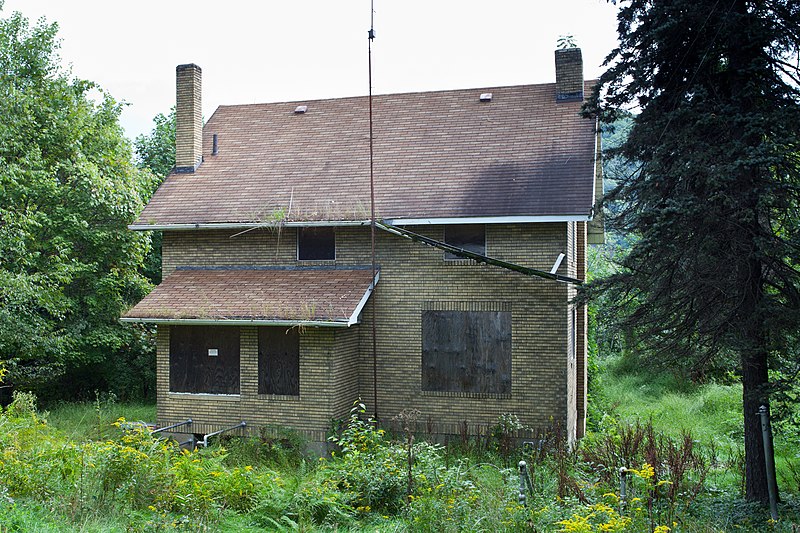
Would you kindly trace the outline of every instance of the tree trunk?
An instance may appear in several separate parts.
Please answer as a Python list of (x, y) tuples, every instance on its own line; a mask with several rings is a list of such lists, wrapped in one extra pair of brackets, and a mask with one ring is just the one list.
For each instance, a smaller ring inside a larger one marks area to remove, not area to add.
[[(742, 218), (750, 224), (750, 231), (742, 232), (731, 239), (737, 255), (743, 258), (738, 271), (737, 284), (741, 289), (741, 302), (738, 315), (738, 344), (740, 352), (743, 392), (745, 467), (745, 500), (760, 502), (765, 505), (769, 503), (769, 494), (764, 450), (759, 411), (761, 404), (769, 407), (768, 392), (769, 384), (767, 339), (762, 306), (764, 301), (764, 267), (754, 243), (761, 233), (757, 196), (747, 195), (744, 204), (748, 205), (751, 216)], [(752, 191), (757, 172), (749, 169), (740, 175), (740, 185), (743, 191)]]
[[(744, 439), (745, 451), (745, 499), (769, 504), (769, 492), (759, 409), (762, 404), (768, 407), (768, 349), (763, 306), (765, 294), (764, 279), (764, 265), (760, 248), (760, 238), (773, 232), (765, 223), (759, 204), (759, 182), (763, 169), (753, 163), (748, 163), (740, 172), (735, 188), (739, 192), (743, 216), (739, 220), (740, 228), (732, 228), (733, 261), (739, 256), (741, 262), (736, 282), (742, 290), (737, 323), (743, 390)], [(754, 18), (748, 16), (748, 0), (735, 0), (730, 11), (735, 14), (730, 23), (737, 29), (729, 33), (728, 51), (730, 62), (730, 91), (726, 96), (738, 108), (746, 124), (756, 115), (762, 102), (762, 94), (753, 88), (750, 78), (752, 69), (760, 65), (759, 59), (765, 44), (757, 39), (747, 39), (742, 44), (740, 35), (754, 35)], [(746, 162), (748, 150), (742, 147), (756, 148), (762, 141), (761, 134), (744, 127), (733, 132), (732, 145), (739, 147), (736, 156)]]
[(745, 475), (745, 496), (747, 501), (757, 501), (766, 505), (769, 501), (766, 468), (760, 420), (758, 410), (761, 405), (768, 405), (764, 392), (768, 383), (767, 362), (767, 354), (763, 351), (753, 351), (742, 355), (743, 410), (744, 414)]

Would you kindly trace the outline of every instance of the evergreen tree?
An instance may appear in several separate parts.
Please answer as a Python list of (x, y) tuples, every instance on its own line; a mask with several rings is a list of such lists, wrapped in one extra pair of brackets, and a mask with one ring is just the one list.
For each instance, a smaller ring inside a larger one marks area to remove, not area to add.
[(622, 178), (605, 199), (618, 205), (611, 227), (636, 237), (618, 272), (594, 284), (590, 291), (605, 291), (614, 302), (625, 327), (654, 360), (700, 369), (713, 362), (737, 361), (743, 387), (744, 431), (746, 462), (746, 499), (767, 502), (768, 495), (758, 407), (769, 404), (770, 372), (797, 358), (796, 338), (800, 316), (800, 77), (797, 63), (800, 38), (800, 3), (790, 0), (621, 0), (618, 18), (620, 45), (606, 59), (607, 69), (585, 111), (611, 123), (622, 109), (638, 112), (629, 136), (616, 153), (635, 164), (635, 171)]

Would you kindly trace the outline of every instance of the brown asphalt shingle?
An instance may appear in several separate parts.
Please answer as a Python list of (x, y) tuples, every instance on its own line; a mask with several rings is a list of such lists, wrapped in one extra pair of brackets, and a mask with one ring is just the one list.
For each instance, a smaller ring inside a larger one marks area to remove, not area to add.
[[(595, 122), (577, 116), (582, 102), (555, 102), (555, 84), (534, 85), (386, 95), (374, 97), (374, 159), (377, 215), (384, 218), (568, 215), (589, 215), (592, 203)], [(363, 97), (324, 100), (219, 107), (204, 128), (204, 161), (194, 174), (170, 174), (135, 223), (140, 224), (236, 223), (267, 222), (278, 213), (290, 210), (284, 221), (337, 221), (369, 219), (369, 178), (368, 99)], [(219, 155), (211, 156), (212, 135), (218, 134)], [(492, 102), (479, 102), (480, 93), (492, 92)], [(309, 106), (305, 114), (294, 114), (294, 108), (301, 104)]]
[(231, 268), (221, 269), (194, 269), (185, 268), (176, 270), (138, 304), (125, 314), (123, 318), (149, 319), (250, 320), (347, 322), (370, 285), (371, 271), (367, 269), (323, 269), (309, 268), (287, 269), (272, 268), (252, 269)]

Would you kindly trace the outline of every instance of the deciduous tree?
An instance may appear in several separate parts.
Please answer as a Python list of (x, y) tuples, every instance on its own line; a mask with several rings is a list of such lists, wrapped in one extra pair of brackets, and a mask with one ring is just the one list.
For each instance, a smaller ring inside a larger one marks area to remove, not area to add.
[(19, 12), (0, 20), (0, 253), (0, 358), (8, 362), (9, 374), (6, 379), (15, 385), (63, 395), (79, 389), (141, 387), (132, 368), (148, 351), (145, 331), (118, 323), (119, 312), (145, 295), (150, 285), (140, 272), (150, 237), (126, 229), (138, 213), (151, 187), (151, 175), (140, 171), (132, 164), (132, 152), (118, 122), (120, 105), (93, 83), (73, 78), (59, 67), (55, 25), (41, 21), (33, 27)]
[[(173, 107), (167, 116), (160, 113), (153, 118), (154, 126), (150, 133), (139, 135), (135, 141), (135, 150), (138, 168), (149, 170), (155, 175), (153, 191), (166, 177), (172, 170), (175, 165), (175, 149), (176, 121), (175, 108)], [(161, 251), (162, 235), (161, 231), (151, 232), (152, 249), (145, 259), (145, 266), (144, 273), (153, 283), (157, 284), (161, 282), (161, 269), (162, 255)]]
[(135, 148), (137, 163), (140, 168), (147, 168), (159, 177), (159, 183), (169, 174), (175, 165), (175, 149), (176, 121), (175, 108), (173, 107), (167, 115), (160, 113), (153, 118), (154, 127), (149, 134), (143, 134), (138, 136), (135, 141)]

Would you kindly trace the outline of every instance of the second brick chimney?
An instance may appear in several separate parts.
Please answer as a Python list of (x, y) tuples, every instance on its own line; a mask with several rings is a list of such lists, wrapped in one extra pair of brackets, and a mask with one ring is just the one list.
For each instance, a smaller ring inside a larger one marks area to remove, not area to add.
[(580, 48), (556, 49), (555, 54), (556, 82), (556, 101), (568, 101), (583, 100), (584, 96), (584, 87), (582, 53)]
[(185, 64), (176, 66), (176, 172), (194, 172), (202, 161), (202, 118), (201, 95), (201, 82), (202, 72), (200, 67), (194, 64)]

